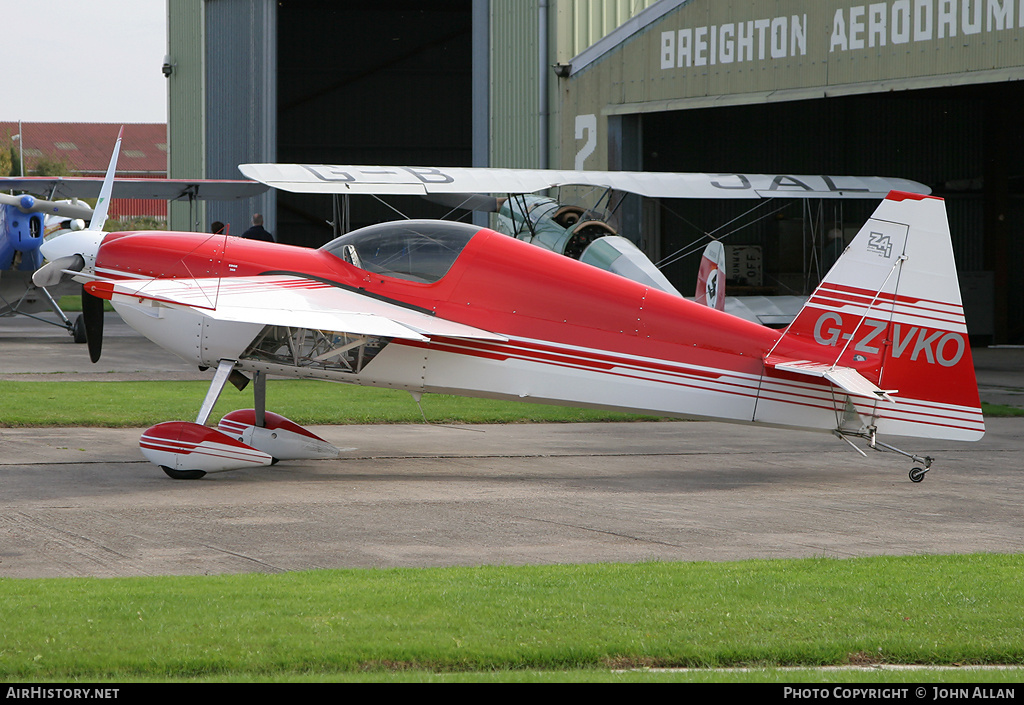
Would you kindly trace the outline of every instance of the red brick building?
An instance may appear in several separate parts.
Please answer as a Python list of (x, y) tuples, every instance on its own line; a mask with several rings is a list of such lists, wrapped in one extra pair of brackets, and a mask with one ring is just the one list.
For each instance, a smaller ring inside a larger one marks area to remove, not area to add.
[[(66, 164), (68, 176), (104, 176), (121, 124), (115, 123), (46, 123), (22, 122), (21, 129), (25, 172), (30, 175), (42, 160)], [(167, 127), (162, 123), (125, 124), (116, 176), (138, 178), (167, 178)], [(167, 216), (167, 201), (135, 199), (113, 199), (111, 205), (110, 216), (117, 219), (140, 217), (153, 217), (165, 223)], [(6, 150), (19, 143), (11, 138), (19, 133), (19, 122), (0, 122), (0, 149)], [(16, 164), (12, 166), (16, 170), (21, 166)]]

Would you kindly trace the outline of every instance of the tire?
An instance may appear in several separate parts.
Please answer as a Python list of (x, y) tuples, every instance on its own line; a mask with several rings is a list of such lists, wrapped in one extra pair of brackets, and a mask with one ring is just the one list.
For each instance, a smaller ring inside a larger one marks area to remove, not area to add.
[(77, 316), (73, 325), (72, 333), (75, 344), (83, 344), (87, 342), (85, 328), (84, 318), (81, 314)]
[(194, 480), (199, 479), (205, 476), (207, 472), (200, 470), (177, 470), (164, 466), (160, 466), (163, 471), (171, 478), (177, 480)]

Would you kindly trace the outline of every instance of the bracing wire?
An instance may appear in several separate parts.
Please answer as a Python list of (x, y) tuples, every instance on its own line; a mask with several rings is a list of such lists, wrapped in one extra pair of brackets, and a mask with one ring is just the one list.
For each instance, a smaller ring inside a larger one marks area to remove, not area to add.
[(757, 205), (711, 231), (703, 233), (699, 238), (678, 249), (673, 253), (661, 259), (655, 264), (659, 269), (670, 265), (697, 252), (704, 246), (707, 240), (721, 240), (745, 228), (753, 225), (778, 213), (789, 205), (787, 202), (775, 209), (721, 235), (716, 236), (720, 231), (768, 204), (774, 199), (768, 201)]

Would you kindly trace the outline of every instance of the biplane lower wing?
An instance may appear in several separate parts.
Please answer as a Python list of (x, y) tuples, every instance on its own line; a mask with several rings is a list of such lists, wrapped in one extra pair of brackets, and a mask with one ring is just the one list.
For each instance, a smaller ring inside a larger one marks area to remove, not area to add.
[[(267, 191), (269, 187), (265, 184), (242, 180), (126, 178), (118, 178), (113, 181), (112, 198), (122, 198), (184, 201), (193, 199), (204, 200), (235, 200), (256, 196)], [(103, 181), (102, 177), (79, 177), (61, 176), (57, 177), (0, 177), (0, 189), (46, 194), (53, 198), (94, 198), (99, 196)], [(74, 217), (89, 218), (91, 213), (91, 208), (90, 213)]]

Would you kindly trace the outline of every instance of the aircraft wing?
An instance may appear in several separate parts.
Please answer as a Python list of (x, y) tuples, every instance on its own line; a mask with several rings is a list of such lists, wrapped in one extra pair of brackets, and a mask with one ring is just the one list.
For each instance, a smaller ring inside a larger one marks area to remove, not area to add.
[(424, 341), (436, 336), (469, 339), (505, 341), (506, 337), (438, 317), (428, 311), (382, 300), (357, 291), (317, 281), (289, 275), (269, 275), (225, 278), (113, 280), (88, 282), (85, 288), (98, 297), (110, 299), (120, 296), (134, 303), (149, 301), (152, 305), (189, 307), (215, 320), (251, 323)]
[(467, 193), (531, 193), (555, 187), (573, 185), (593, 186), (661, 198), (740, 199), (774, 198), (883, 198), (892, 190), (928, 194), (931, 190), (923, 184), (899, 178), (813, 175), (719, 174), (696, 173), (601, 171), (439, 167), (311, 165), (304, 164), (243, 164), (238, 167), (244, 176), (274, 188), (297, 193), (404, 195)]
[[(258, 182), (243, 180), (116, 178), (113, 184), (112, 198), (125, 198), (167, 200), (232, 200), (256, 196), (268, 190), (269, 186)], [(103, 182), (103, 177), (66, 177), (0, 177), (0, 190), (11, 190), (42, 194), (52, 199), (69, 198), (93, 198), (98, 196)]]

